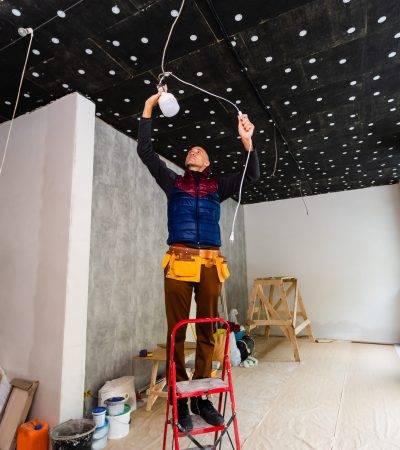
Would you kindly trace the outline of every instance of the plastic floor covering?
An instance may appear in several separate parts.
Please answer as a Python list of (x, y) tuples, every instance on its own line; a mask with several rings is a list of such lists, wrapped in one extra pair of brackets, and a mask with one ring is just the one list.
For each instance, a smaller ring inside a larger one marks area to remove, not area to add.
[[(400, 449), (400, 359), (393, 345), (363, 344), (337, 341), (315, 344), (300, 339), (301, 364), (293, 363), (289, 343), (284, 338), (271, 338), (268, 342), (261, 338), (257, 338), (256, 355), (259, 359), (259, 364), (255, 369), (234, 368), (234, 377), (241, 442), (243, 450), (359, 450), (385, 450)], [(109, 442), (106, 450), (161, 450), (166, 400), (158, 399), (150, 413), (141, 408), (133, 413), (130, 433), (126, 438)], [(212, 436), (203, 436), (199, 439), (202, 444), (211, 443)], [(181, 439), (181, 448), (194, 447), (189, 442)], [(232, 448), (226, 437), (222, 449)], [(168, 448), (173, 448), (169, 433)]]

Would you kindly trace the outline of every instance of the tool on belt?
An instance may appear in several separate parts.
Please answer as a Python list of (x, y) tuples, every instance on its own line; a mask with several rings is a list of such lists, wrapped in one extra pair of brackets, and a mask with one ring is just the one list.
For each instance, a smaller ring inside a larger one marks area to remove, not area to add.
[(218, 249), (199, 249), (188, 247), (171, 245), (165, 254), (162, 261), (162, 267), (165, 271), (166, 277), (182, 281), (196, 282), (200, 282), (201, 269), (202, 265), (208, 268), (216, 266), (217, 271), (220, 282), (224, 282), (230, 275), (226, 259), (223, 257)]

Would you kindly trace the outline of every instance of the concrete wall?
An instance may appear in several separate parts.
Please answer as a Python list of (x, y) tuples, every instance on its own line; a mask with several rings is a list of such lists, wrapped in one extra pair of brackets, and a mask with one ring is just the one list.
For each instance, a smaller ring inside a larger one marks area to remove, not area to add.
[[(160, 263), (166, 249), (167, 229), (167, 204), (165, 195), (155, 182), (137, 155), (135, 142), (98, 119), (96, 119), (92, 214), (92, 237), (91, 246), (87, 337), (86, 387), (96, 394), (105, 381), (121, 376), (134, 373), (137, 388), (146, 385), (149, 378), (149, 365), (141, 363), (133, 363), (132, 358), (142, 348), (150, 349), (166, 339), (166, 328), (163, 287), (163, 274)], [(246, 294), (246, 267), (243, 231), (243, 209), (238, 216), (237, 239), (232, 247), (225, 247), (227, 256), (230, 261), (233, 274), (227, 285), (229, 294), (235, 302), (240, 302)], [(236, 204), (231, 200), (223, 204), (222, 232), (226, 241), (229, 234), (228, 227)]]
[(392, 185), (314, 196), (306, 199), (311, 215), (306, 215), (300, 198), (245, 206), (245, 220), (248, 276), (249, 284), (256, 277), (286, 274), (298, 277), (303, 298), (309, 315), (313, 322), (314, 333), (317, 337), (390, 343), (400, 342), (400, 194), (399, 185)]
[[(82, 414), (86, 339), (86, 322), (90, 225), (94, 123), (94, 105), (86, 99), (76, 94), (71, 94), (47, 106), (15, 120), (3, 173), (0, 179), (0, 286), (0, 362), (10, 378), (19, 377), (39, 380), (40, 384), (30, 415), (46, 420), (52, 425), (71, 417), (78, 417)], [(3, 151), (9, 123), (0, 125), (0, 147)]]

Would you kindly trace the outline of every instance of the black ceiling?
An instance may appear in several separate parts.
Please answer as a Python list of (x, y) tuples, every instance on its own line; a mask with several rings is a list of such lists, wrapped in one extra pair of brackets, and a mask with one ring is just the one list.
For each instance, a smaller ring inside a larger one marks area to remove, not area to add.
[[(212, 14), (208, 0), (187, 0), (168, 49), (166, 70), (171, 70), (180, 77), (232, 100), (254, 121), (256, 128), (254, 140), (259, 151), (262, 175), (259, 182), (244, 192), (243, 203), (251, 203), (299, 196), (301, 192), (309, 194), (330, 192), (398, 182), (400, 159), (398, 140), (400, 129), (400, 0), (212, 0), (217, 16)], [(20, 26), (35, 28), (59, 12), (59, 16), (35, 31), (18, 113), (25, 113), (73, 91), (79, 91), (96, 102), (97, 115), (127, 135), (136, 137), (138, 120), (146, 98), (154, 92), (160, 68), (162, 48), (181, 0), (84, 0), (69, 10), (75, 0), (6, 0), (0, 3), (0, 49), (19, 37), (16, 30)], [(242, 170), (245, 155), (237, 138), (236, 113), (232, 106), (169, 79), (169, 88), (177, 97), (181, 106), (180, 114), (172, 118), (154, 117), (154, 144), (159, 153), (182, 166), (187, 149), (194, 145), (203, 145), (211, 155), (214, 172), (223, 173)], [(10, 119), (29, 38), (26, 37), (0, 51), (0, 121)], [(275, 160), (274, 132), (270, 116), (275, 120), (288, 145), (276, 134), (278, 157), (276, 172), (272, 177)], [(224, 41), (221, 24), (230, 37)], [(246, 69), (242, 70), (238, 61), (242, 61)]]

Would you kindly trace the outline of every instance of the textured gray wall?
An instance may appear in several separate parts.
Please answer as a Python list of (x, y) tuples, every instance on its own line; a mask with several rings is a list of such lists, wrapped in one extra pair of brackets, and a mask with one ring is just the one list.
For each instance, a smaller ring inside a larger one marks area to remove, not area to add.
[[(87, 338), (86, 375), (85, 387), (95, 394), (105, 381), (121, 376), (134, 373), (136, 389), (148, 384), (149, 368), (147, 363), (133, 362), (132, 357), (142, 348), (152, 349), (158, 342), (165, 342), (166, 332), (163, 286), (163, 275), (160, 263), (166, 249), (167, 227), (166, 222), (167, 204), (165, 195), (155, 182), (137, 155), (135, 142), (97, 118), (96, 122), (93, 185), (92, 220)], [(230, 263), (231, 275), (226, 285), (230, 306), (244, 312), (247, 298), (243, 206), (238, 214), (235, 243), (229, 244), (230, 226), (236, 204), (232, 199), (222, 204), (221, 233), (226, 243), (223, 250)]]

